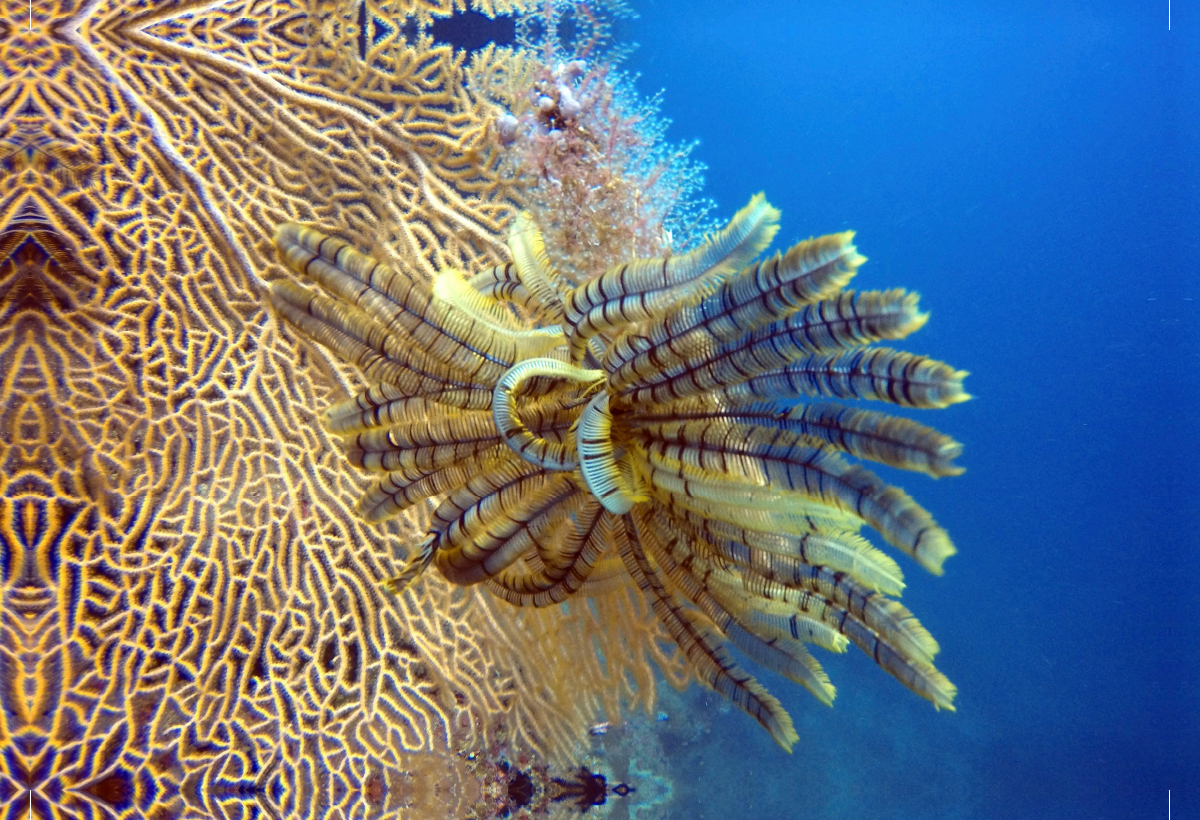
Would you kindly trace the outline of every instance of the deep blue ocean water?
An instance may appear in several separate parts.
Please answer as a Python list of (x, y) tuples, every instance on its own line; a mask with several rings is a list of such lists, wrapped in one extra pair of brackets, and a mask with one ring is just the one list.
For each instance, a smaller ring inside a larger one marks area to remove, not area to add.
[(932, 320), (901, 346), (968, 369), (972, 402), (920, 417), (965, 443), (965, 476), (937, 481), (907, 474), (896, 478), (951, 531), (960, 552), (935, 579), (908, 563), (905, 602), (942, 643), (939, 666), (959, 687), (958, 713), (938, 713), (856, 652), (819, 656), (840, 692), (831, 710), (793, 684), (763, 676), (795, 717), (801, 740), (791, 757), (738, 710), (716, 716), (708, 749), (690, 751), (670, 815), (682, 818), (1167, 818), (1170, 789), (1173, 818), (1200, 818), (1200, 520), (1197, 427), (1200, 404), (1200, 8), (1186, 3), (1157, 3), (758, 3), (646, 0), (622, 33), (641, 45), (627, 64), (644, 94), (664, 89), (672, 140), (700, 139), (697, 156), (709, 166), (706, 190), (727, 217), (760, 189), (784, 212), (778, 244), (852, 227), (866, 263), (856, 287), (917, 289)]

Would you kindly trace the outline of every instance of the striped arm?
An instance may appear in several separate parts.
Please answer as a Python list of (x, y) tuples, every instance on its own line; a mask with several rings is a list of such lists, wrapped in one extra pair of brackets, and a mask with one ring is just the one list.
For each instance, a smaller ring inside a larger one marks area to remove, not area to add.
[(856, 532), (865, 523), (856, 513), (844, 511), (803, 491), (775, 487), (746, 476), (715, 474), (682, 461), (662, 448), (647, 448), (635, 444), (637, 454), (645, 463), (644, 473), (654, 494), (663, 501), (671, 500), (687, 509), (749, 528), (798, 535), (823, 531), (839, 531)]
[[(712, 530), (702, 518), (672, 511), (673, 517), (692, 533), (713, 558), (731, 562), (740, 568), (739, 575), (750, 583), (755, 579), (784, 587), (817, 593), (884, 636), (908, 656), (928, 662), (938, 653), (938, 645), (931, 635), (903, 605), (858, 582), (848, 575), (824, 566), (806, 564), (796, 558), (753, 549), (743, 543), (726, 538), (719, 532)], [(760, 610), (770, 611), (762, 606), (757, 606)]]
[(804, 612), (819, 611), (821, 618), (829, 623), (837, 623), (841, 632), (886, 671), (915, 693), (929, 700), (938, 709), (954, 710), (953, 701), (957, 691), (955, 686), (927, 660), (908, 653), (891, 642), (886, 635), (874, 629), (859, 617), (847, 617), (851, 610), (842, 610), (827, 599), (810, 591), (788, 587), (747, 574), (743, 579), (746, 592), (771, 600), (788, 602)]
[(930, 701), (937, 707), (952, 710), (956, 689), (931, 663), (936, 645), (911, 614), (899, 604), (874, 593), (856, 588), (840, 575), (820, 566), (806, 570), (818, 582), (805, 586), (789, 586), (765, 579), (752, 572), (735, 576), (715, 574), (710, 577), (716, 586), (722, 588), (729, 594), (747, 596), (748, 605), (766, 613), (766, 618), (776, 618), (771, 612), (792, 612), (783, 623), (795, 624), (795, 634), (802, 635), (808, 622), (814, 620), (836, 630), (914, 692)]
[(415, 503), (450, 492), (464, 485), (480, 470), (490, 469), (512, 459), (502, 447), (492, 446), (464, 452), (463, 448), (454, 448), (454, 459), (434, 468), (391, 471), (367, 490), (356, 505), (356, 512), (369, 522), (376, 523), (403, 513)]
[[(876, 548), (859, 534), (845, 530), (820, 528), (798, 533), (782, 532), (772, 509), (759, 516), (752, 512), (742, 517), (722, 516), (724, 509), (698, 509), (686, 493), (672, 492), (670, 498), (665, 499), (667, 506), (690, 513), (689, 520), (703, 520), (707, 522), (704, 532), (707, 538), (743, 545), (747, 549), (793, 558), (805, 566), (821, 565), (849, 575), (867, 587), (898, 595), (905, 587), (902, 570), (891, 557)], [(778, 499), (777, 506), (786, 503), (786, 499)]]
[(794, 405), (776, 401), (752, 402), (737, 406), (723, 405), (707, 397), (693, 397), (658, 408), (655, 412), (638, 412), (625, 418), (624, 425), (635, 429), (646, 424), (673, 421), (726, 420), (742, 424), (788, 430), (819, 441), (845, 453), (903, 469), (922, 472), (935, 477), (961, 474), (965, 469), (952, 463), (962, 450), (961, 444), (940, 432), (911, 420), (872, 410), (848, 407), (833, 403)]
[(347, 445), (368, 452), (386, 452), (392, 450), (414, 449), (431, 446), (480, 441), (499, 442), (499, 436), (490, 411), (478, 410), (449, 415), (437, 414), (402, 418), (385, 427), (376, 427), (345, 438)]
[(467, 280), (470, 286), (486, 297), (516, 305), (532, 314), (538, 313), (537, 301), (521, 281), (514, 265), (512, 262), (486, 269)]
[(614, 528), (617, 520), (592, 498), (585, 498), (569, 533), (553, 561), (543, 560), (541, 569), (524, 572), (509, 568), (487, 582), (488, 590), (516, 606), (545, 607), (561, 603), (579, 591), (588, 580), (602, 554), (616, 542)]
[(689, 252), (664, 258), (637, 260), (614, 267), (572, 291), (566, 298), (566, 326), (573, 360), (582, 361), (588, 339), (607, 329), (657, 316), (665, 308), (676, 303), (690, 292), (682, 287), (706, 283), (729, 275), (743, 267), (769, 245), (778, 229), (779, 212), (768, 203), (760, 192), (722, 229)]
[(586, 370), (550, 358), (538, 358), (521, 362), (509, 369), (497, 383), (493, 391), (492, 412), (495, 426), (504, 442), (519, 456), (529, 462), (549, 470), (574, 470), (578, 463), (574, 449), (568, 445), (549, 441), (532, 433), (516, 412), (514, 397), (524, 383), (536, 377), (546, 377), (590, 385), (603, 379), (603, 372)]
[(722, 344), (708, 344), (678, 362), (665, 364), (643, 353), (609, 378), (613, 389), (625, 396), (637, 389), (670, 382), (686, 383), (698, 372), (715, 385), (731, 385), (785, 366), (808, 355), (858, 347), (881, 340), (901, 338), (918, 329), (928, 317), (918, 311), (916, 295), (895, 290), (886, 292), (848, 292), (803, 308), (784, 319)]
[(823, 703), (831, 706), (836, 691), (818, 662), (796, 641), (784, 639), (765, 639), (739, 620), (709, 586), (707, 568), (692, 566), (693, 554), (685, 534), (672, 531), (643, 508), (637, 508), (631, 513), (644, 546), (679, 593), (706, 616), (723, 636), (757, 663), (804, 686)]
[(400, 346), (380, 325), (365, 314), (340, 302), (289, 282), (275, 282), (268, 297), (278, 313), (310, 339), (332, 350), (344, 360), (358, 367), (368, 378), (391, 383), (403, 389), (406, 395), (428, 395), (455, 389), (471, 389), (487, 384), (478, 375), (447, 365), (439, 359), (427, 355), (422, 351)]
[(547, 530), (567, 518), (568, 510), (562, 503), (579, 491), (569, 475), (551, 474), (538, 476), (525, 476), (501, 485), (466, 509), (440, 533), (436, 564), (443, 577), (454, 584), (472, 585), (497, 575), (535, 546), (536, 541), (544, 536)]
[(634, 390), (620, 399), (623, 406), (660, 404), (707, 393), (715, 400), (732, 404), (760, 401), (783, 400), (805, 396), (876, 400), (914, 408), (943, 408), (970, 398), (961, 385), (968, 373), (926, 357), (887, 348), (865, 348), (845, 353), (827, 355), (817, 354), (807, 355), (779, 369), (732, 381), (717, 377), (710, 368), (704, 368), (661, 384)]
[(688, 612), (665, 586), (646, 556), (638, 537), (636, 525), (627, 516), (623, 516), (625, 539), (620, 553), (627, 571), (650, 602), (659, 620), (693, 665), (704, 682), (758, 721), (784, 749), (790, 751), (798, 737), (790, 717), (779, 702), (751, 675), (741, 669), (718, 638), (692, 613)]
[(521, 211), (514, 219), (510, 227), (509, 243), (520, 282), (533, 297), (533, 301), (540, 314), (548, 321), (555, 324), (562, 324), (564, 317), (564, 305), (560, 289), (565, 287), (560, 275), (554, 269), (546, 253), (543, 236), (528, 212)]
[(475, 457), (490, 450), (495, 445), (488, 439), (466, 442), (406, 449), (389, 450), (384, 452), (367, 452), (354, 447), (346, 448), (345, 453), (348, 461), (354, 466), (367, 471), (392, 473), (410, 480), (455, 462)]
[(607, 393), (601, 392), (592, 398), (580, 417), (576, 438), (580, 473), (589, 491), (608, 511), (618, 515), (628, 512), (637, 502), (646, 500), (645, 496), (637, 492), (631, 479), (617, 458), (611, 434), (613, 419), (609, 407), (609, 397)]
[(516, 360), (516, 344), (486, 325), (435, 300), (426, 285), (359, 252), (343, 240), (300, 225), (285, 223), (276, 230), (275, 243), (288, 266), (297, 273), (315, 282), (335, 296), (374, 319), (387, 333), (406, 337), (406, 342), (450, 366), (481, 379), (495, 379)]
[(452, 388), (427, 396), (409, 396), (390, 383), (380, 383), (361, 392), (352, 399), (328, 407), (320, 416), (328, 432), (344, 435), (398, 423), (405, 419), (433, 414), (438, 415), (455, 413), (461, 410), (487, 409), (491, 402), (491, 390), (482, 388)]
[(631, 379), (626, 369), (641, 373), (682, 360), (705, 345), (716, 345), (739, 338), (761, 327), (785, 318), (802, 306), (832, 296), (850, 280), (865, 260), (851, 243), (853, 232), (843, 232), (801, 242), (789, 249), (785, 255), (777, 254), (769, 260), (756, 262), (721, 284), (713, 293), (681, 306), (643, 328), (627, 332), (616, 339), (605, 357), (604, 366), (620, 383)]
[(489, 329), (512, 343), (515, 349), (514, 361), (544, 355), (566, 342), (565, 337), (559, 325), (544, 327), (529, 327), (501, 303), (477, 291), (466, 282), (458, 271), (447, 270), (440, 273), (433, 282), (433, 295), (436, 300), (471, 318), (474, 322)]
[(399, 574), (383, 582), (384, 589), (392, 594), (399, 595), (412, 587), (432, 562), (435, 555), (437, 536), (430, 534), (417, 548), (407, 561)]
[(877, 476), (859, 465), (850, 464), (828, 448), (808, 446), (796, 433), (769, 430), (727, 422), (680, 422), (640, 428), (645, 450), (716, 474), (791, 491), (798, 491), (837, 510), (853, 513), (879, 532), (886, 541), (914, 558), (923, 568), (940, 575), (943, 561), (956, 551), (947, 534), (926, 511), (901, 490), (884, 484)]

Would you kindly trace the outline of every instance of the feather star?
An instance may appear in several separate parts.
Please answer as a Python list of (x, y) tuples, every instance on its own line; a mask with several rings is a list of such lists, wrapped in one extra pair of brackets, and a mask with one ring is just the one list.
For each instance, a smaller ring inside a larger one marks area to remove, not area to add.
[(810, 239), (764, 261), (754, 261), (775, 237), (779, 214), (759, 193), (723, 228), (688, 253), (624, 263), (575, 288), (552, 268), (533, 217), (521, 212), (509, 228), (512, 261), (467, 278), (445, 270), (431, 284), (364, 256), (342, 240), (293, 223), (279, 226), (274, 240), (289, 268), (320, 286), (319, 292), (280, 280), (270, 290), (277, 311), (312, 339), (359, 367), (374, 386), (324, 412), (327, 428), (343, 437), (351, 464), (381, 476), (360, 501), (358, 512), (376, 522), (426, 502), (434, 505), (427, 536), (388, 588), (402, 592), (431, 564), (452, 584), (479, 584), (515, 606), (549, 606), (603, 592), (624, 576), (636, 583), (701, 680), (757, 719), (786, 750), (798, 739), (790, 717), (775, 698), (731, 657), (726, 641), (756, 663), (781, 673), (831, 705), (835, 689), (805, 643), (840, 652), (853, 642), (889, 673), (938, 708), (952, 709), (956, 688), (932, 664), (939, 646), (896, 597), (904, 586), (899, 565), (858, 533), (864, 524), (935, 575), (955, 550), (946, 532), (903, 491), (890, 485), (845, 455), (938, 476), (959, 474), (960, 443), (912, 420), (830, 401), (802, 403), (801, 398), (878, 400), (910, 408), (942, 408), (965, 399), (962, 370), (875, 343), (905, 337), (925, 323), (916, 295), (899, 290), (857, 292), (843, 289), (862, 263), (849, 231)]

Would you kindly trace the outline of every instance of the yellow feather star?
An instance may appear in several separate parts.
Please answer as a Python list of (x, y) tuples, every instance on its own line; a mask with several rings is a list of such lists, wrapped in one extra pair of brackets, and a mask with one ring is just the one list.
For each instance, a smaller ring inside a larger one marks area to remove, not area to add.
[[(533, 217), (520, 213), (509, 230), (513, 261), (464, 280), (446, 271), (432, 285), (363, 255), (339, 239), (293, 223), (279, 226), (274, 240), (289, 268), (322, 287), (320, 292), (277, 281), (270, 296), (280, 313), (310, 337), (359, 367), (377, 385), (325, 412), (326, 426), (343, 437), (353, 465), (383, 474), (360, 501), (359, 512), (371, 521), (402, 514), (416, 503), (434, 502), (429, 531), (389, 590), (403, 591), (432, 563), (453, 584), (479, 584), (516, 606), (547, 606), (612, 588), (591, 578), (596, 565), (622, 565), (704, 682), (754, 716), (786, 750), (798, 739), (789, 715), (730, 655), (725, 641), (831, 704), (835, 690), (805, 642), (841, 652), (851, 642), (934, 707), (952, 709), (956, 689), (932, 664), (938, 645), (907, 609), (890, 597), (904, 588), (899, 565), (857, 533), (864, 524), (935, 575), (955, 549), (945, 531), (910, 497), (844, 455), (938, 476), (958, 474), (959, 443), (912, 420), (830, 402), (797, 403), (803, 397), (877, 400), (914, 408), (941, 408), (966, 399), (962, 370), (875, 343), (902, 338), (924, 324), (915, 293), (843, 290), (863, 262), (848, 232), (810, 239), (766, 260), (754, 261), (776, 233), (779, 213), (759, 194), (722, 229), (687, 254), (624, 263), (575, 288), (552, 268)], [(545, 323), (531, 328), (520, 316), (532, 315)]]

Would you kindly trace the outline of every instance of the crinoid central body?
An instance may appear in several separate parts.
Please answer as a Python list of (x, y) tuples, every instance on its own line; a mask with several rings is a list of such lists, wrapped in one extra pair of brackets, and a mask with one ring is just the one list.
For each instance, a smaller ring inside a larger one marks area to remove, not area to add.
[(939, 708), (951, 708), (956, 689), (932, 664), (938, 644), (895, 597), (904, 588), (899, 565), (860, 534), (863, 524), (935, 575), (955, 547), (927, 511), (848, 456), (938, 476), (958, 474), (959, 443), (912, 420), (827, 400), (875, 400), (912, 408), (940, 408), (966, 399), (961, 370), (877, 343), (904, 337), (925, 323), (914, 293), (844, 290), (862, 262), (849, 232), (810, 239), (766, 260), (756, 261), (777, 231), (778, 212), (759, 194), (724, 227), (688, 253), (621, 264), (576, 288), (550, 266), (534, 219), (523, 212), (511, 222), (511, 261), (470, 277), (446, 270), (431, 284), (365, 257), (342, 241), (296, 224), (280, 225), (275, 242), (290, 268), (320, 286), (320, 292), (277, 281), (270, 295), (280, 313), (309, 336), (359, 367), (374, 386), (324, 414), (329, 429), (343, 437), (350, 462), (381, 476), (360, 501), (360, 514), (378, 521), (425, 502), (434, 505), (429, 531), (389, 588), (397, 592), (414, 583), (430, 563), (453, 584), (479, 584), (515, 606), (546, 606), (599, 593), (623, 574), (636, 583), (702, 680), (756, 718), (785, 749), (798, 739), (788, 713), (730, 656), (726, 642), (831, 704), (835, 690), (805, 643), (841, 652), (852, 642), (901, 682)]

